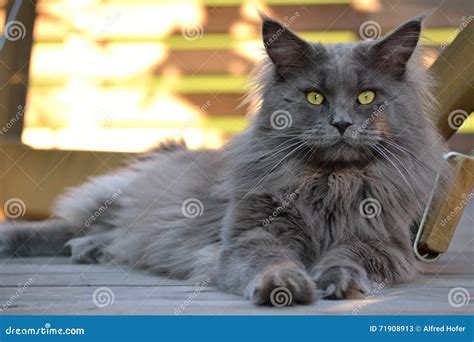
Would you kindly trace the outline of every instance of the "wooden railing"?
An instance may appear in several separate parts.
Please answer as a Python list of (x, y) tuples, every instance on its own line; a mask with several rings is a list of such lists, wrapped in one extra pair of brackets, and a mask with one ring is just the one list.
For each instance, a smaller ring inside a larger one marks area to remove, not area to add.
[[(436, 124), (444, 138), (449, 139), (456, 131), (456, 127), (459, 127), (462, 123), (474, 110), (474, 64), (473, 60), (474, 52), (474, 22), (470, 22), (458, 35), (456, 39), (447, 47), (432, 66), (430, 70), (435, 77), (437, 85), (434, 94), (441, 108), (439, 116), (434, 118)], [(458, 122), (452, 122), (455, 118), (448, 116), (455, 111), (461, 111), (466, 114), (456, 116), (461, 120)]]

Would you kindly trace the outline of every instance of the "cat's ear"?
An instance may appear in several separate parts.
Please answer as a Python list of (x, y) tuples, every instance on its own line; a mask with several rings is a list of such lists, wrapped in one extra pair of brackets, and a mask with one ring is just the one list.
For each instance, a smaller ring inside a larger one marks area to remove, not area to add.
[(412, 55), (418, 43), (420, 37), (422, 18), (418, 17), (403, 24), (394, 30), (394, 31), (377, 42), (371, 47), (370, 52), (372, 62), (375, 67), (381, 69), (385, 72), (389, 72), (393, 74), (397, 77), (403, 76), (408, 61)]
[(307, 42), (296, 35), (286, 26), (268, 17), (263, 17), (262, 30), (263, 42), (267, 53), (276, 68), (280, 73), (284, 74), (292, 70), (305, 67), (310, 60), (312, 46)]

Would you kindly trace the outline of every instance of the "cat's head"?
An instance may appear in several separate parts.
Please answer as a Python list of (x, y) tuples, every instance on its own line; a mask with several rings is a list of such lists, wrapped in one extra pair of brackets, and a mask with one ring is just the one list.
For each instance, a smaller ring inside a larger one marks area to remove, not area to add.
[(372, 41), (364, 41), (352, 44), (319, 44), (308, 42), (299, 37), (286, 26), (270, 18), (264, 18), (262, 29), (264, 45), (268, 56), (265, 69), (259, 79), (261, 107), (256, 118), (256, 127), (273, 146), (293, 145), (285, 151), (290, 152), (302, 143), (299, 150), (292, 155), (301, 157), (309, 148), (312, 152), (305, 155), (323, 162), (363, 162), (376, 155), (377, 146), (382, 140), (399, 139), (413, 134), (424, 124), (416, 116), (420, 116), (420, 93), (417, 88), (416, 75), (409, 74), (414, 72), (426, 73), (418, 65), (413, 69), (414, 52), (420, 37), (421, 19), (414, 19), (405, 23), (386, 36)]

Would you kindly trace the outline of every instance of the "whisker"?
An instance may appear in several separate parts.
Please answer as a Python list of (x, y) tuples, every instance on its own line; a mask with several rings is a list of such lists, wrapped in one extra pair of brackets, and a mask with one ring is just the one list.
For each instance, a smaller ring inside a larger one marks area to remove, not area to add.
[(305, 146), (305, 143), (301, 141), (300, 145), (299, 145), (287, 154), (275, 165), (260, 179), (257, 183), (242, 199), (244, 199), (256, 188), (262, 183), (269, 174), (273, 171), (288, 157), (292, 154), (299, 150), (300, 148)]
[[(385, 139), (382, 140), (382, 141), (389, 144), (390, 145), (404, 153), (409, 155), (410, 157), (411, 155), (410, 160), (417, 163), (427, 171), (432, 172), (436, 172), (440, 170), (433, 170), (431, 169), (413, 153), (404, 147), (392, 141)], [(449, 179), (442, 173), (440, 173), (441, 177), (445, 180)], [(388, 150), (387, 146), (385, 148)]]
[(416, 194), (410, 184), (406, 178), (400, 170), (392, 160), (388, 157), (384, 151), (379, 148), (381, 146), (374, 146), (374, 149), (378, 152), (389, 162), (390, 162), (397, 171), (401, 176), (405, 182), (408, 186), (412, 193), (416, 196)]
[(413, 175), (399, 158), (391, 151), (384, 146), (382, 145), (378, 145), (379, 148), (381, 148), (388, 153), (394, 157), (401, 165), (406, 171), (409, 176), (413, 178), (414, 181), (418, 180), (417, 179), (417, 178), (413, 176)]
[[(300, 141), (296, 141), (289, 145), (279, 149), (278, 151), (271, 150), (266, 153), (260, 157), (258, 159), (259, 162), (262, 162), (272, 158), (273, 157), (278, 154), (292, 147), (296, 146), (301, 143)], [(252, 163), (244, 169), (243, 172), (247, 172), (249, 169), (253, 167), (253, 163)], [(273, 153), (270, 155), (268, 154)]]
[[(285, 141), (281, 143), (275, 147), (267, 151), (267, 152), (260, 156), (260, 158), (267, 156), (268, 155), (275, 151), (279, 147), (288, 143), (292, 141), (297, 139), (297, 137), (290, 139)], [(246, 157), (244, 156), (242, 156), (237, 160), (241, 161)], [(286, 149), (288, 146), (284, 148), (281, 151)], [(290, 144), (290, 146), (293, 146), (293, 144)], [(261, 160), (266, 159), (264, 158)]]

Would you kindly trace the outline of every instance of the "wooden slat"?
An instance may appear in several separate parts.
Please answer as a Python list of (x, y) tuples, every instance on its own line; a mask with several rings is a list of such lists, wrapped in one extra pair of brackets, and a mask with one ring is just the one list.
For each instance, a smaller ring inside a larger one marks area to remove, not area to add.
[[(92, 300), (93, 292), (98, 287), (78, 287), (56, 286), (54, 287), (29, 287), (22, 294), (11, 306), (5, 310), (5, 314), (14, 315), (59, 315), (174, 315), (178, 312), (182, 315), (338, 315), (351, 315), (355, 313), (366, 315), (470, 315), (473, 305), (468, 305), (457, 308), (452, 307), (447, 301), (450, 289), (432, 287), (428, 289), (421, 287), (408, 289), (395, 287), (387, 290), (383, 290), (374, 298), (356, 301), (335, 301), (321, 300), (316, 304), (304, 306), (297, 306), (278, 309), (266, 306), (257, 307), (240, 296), (224, 293), (212, 287), (207, 288), (195, 295), (196, 287), (192, 286), (163, 287), (117, 286), (109, 287), (114, 294), (114, 303), (102, 308), (95, 306)], [(6, 300), (15, 293), (15, 289), (7, 288), (0, 288), (0, 298)], [(474, 288), (466, 288), (472, 298), (474, 294)], [(183, 309), (179, 311), (180, 305), (184, 305)]]
[[(474, 159), (458, 156), (460, 157), (454, 157), (452, 161), (454, 170), (452, 182), (448, 186), (441, 197), (441, 202), (433, 204), (420, 241), (419, 249), (421, 253), (444, 253), (448, 248), (463, 212), (471, 197), (469, 197), (474, 186)], [(440, 185), (438, 185), (438, 191), (443, 191)]]
[(434, 91), (435, 96), (441, 108), (441, 115), (434, 119), (443, 136), (447, 139), (453, 135), (456, 131), (456, 124), (459, 123), (448, 116), (455, 110), (462, 110), (469, 114), (474, 111), (473, 91), (474, 87), (474, 64), (472, 58), (474, 54), (474, 22), (471, 22), (468, 26), (461, 31), (458, 36), (444, 51), (435, 62), (430, 69), (436, 79), (437, 85)]
[[(84, 265), (70, 264), (68, 259), (64, 258), (63, 264), (53, 266), (45, 269), (52, 269), (55, 273), (45, 272), (41, 265), (36, 265), (37, 272), (23, 270), (24, 274), (17, 271), (11, 273), (7, 270), (13, 267), (8, 264), (2, 266), (0, 261), (0, 287), (14, 287), (21, 283), (26, 283), (31, 277), (33, 287), (57, 286), (57, 284), (65, 284), (68, 286), (137, 286), (145, 287), (158, 286), (194, 286), (194, 283), (189, 281), (182, 281), (156, 276), (144, 271), (131, 270), (124, 267), (120, 268), (119, 271), (111, 271), (111, 269), (116, 269), (116, 267), (110, 266), (98, 265), (97, 270), (93, 271), (88, 270), (97, 268), (89, 265)], [(35, 268), (35, 265), (30, 266)]]
[[(217, 129), (220, 131), (234, 134), (243, 130), (246, 126), (247, 122), (244, 116), (222, 115), (212, 117), (208, 117), (204, 119), (199, 123), (195, 122), (195, 127), (206, 129)], [(157, 120), (144, 120), (140, 121), (132, 120), (117, 120), (108, 124), (107, 127), (109, 131), (114, 128), (132, 129), (135, 128), (146, 128), (150, 129), (157, 128), (177, 128), (175, 129), (184, 128), (182, 123), (165, 122)], [(188, 127), (194, 127), (192, 123), (188, 123)]]
[[(234, 48), (241, 44), (261, 45), (258, 23), (254, 34), (248, 35), (244, 38), (239, 38), (227, 33), (203, 33), (200, 38), (190, 39), (180, 34), (176, 34), (168, 36), (148, 36), (144, 35), (138, 36), (118, 36), (106, 38), (100, 38), (95, 41), (104, 47), (110, 44), (132, 44), (147, 43), (164, 44), (168, 50), (221, 50)], [(301, 36), (306, 39), (316, 42), (331, 44), (332, 43), (347, 43), (359, 41), (360, 39), (358, 32), (358, 26), (351, 30), (321, 30), (295, 31)], [(426, 28), (423, 32), (423, 36), (427, 45), (434, 46), (449, 42), (456, 37), (456, 27), (442, 27), (440, 28)], [(64, 42), (64, 35), (57, 38), (39, 38), (35, 39), (36, 44), (44, 44), (53, 47), (57, 45), (63, 46)], [(382, 33), (387, 33), (391, 30), (388, 30)]]
[(155, 75), (159, 75), (167, 72), (171, 70), (176, 71), (183, 75), (216, 74), (245, 75), (249, 73), (254, 66), (254, 62), (245, 57), (233, 50), (172, 50), (167, 56), (159, 65), (153, 68), (151, 72)]
[[(365, 19), (365, 14), (357, 11), (348, 4), (333, 4), (326, 6), (311, 4), (301, 4), (297, 2), (286, 5), (276, 5), (268, 6), (267, 14), (277, 19), (291, 23), (291, 28), (296, 31), (329, 30), (353, 30), (359, 26)], [(258, 20), (252, 21), (242, 15), (241, 6), (207, 6), (204, 10), (207, 19), (203, 26), (205, 33), (210, 33), (229, 32), (233, 25), (238, 24), (244, 24), (253, 28), (253, 32), (259, 32), (259, 25)]]
[(244, 95), (240, 94), (216, 94), (210, 97), (209, 94), (184, 94), (183, 99), (192, 103), (198, 108), (202, 107), (202, 106), (208, 102), (209, 104), (202, 112), (209, 116), (218, 117), (218, 116), (223, 118), (231, 116), (244, 116), (247, 110), (247, 106), (239, 106), (241, 103)]
[[(167, 90), (179, 93), (194, 94), (210, 93), (231, 94), (240, 93), (246, 89), (246, 84), (248, 80), (247, 76), (215, 75), (203, 75), (195, 76), (190, 75), (181, 77), (167, 76), (159, 76), (147, 79), (139, 78), (128, 80), (107, 80), (99, 81), (98, 85), (107, 88), (115, 88), (128, 89), (142, 87), (145, 89), (157, 89), (161, 86), (166, 87)], [(32, 79), (32, 88), (42, 88), (61, 87), (65, 85), (67, 79), (63, 78), (55, 79)]]
[(26, 211), (24, 217), (43, 218), (47, 215), (48, 209), (55, 198), (64, 191), (65, 187), (77, 185), (86, 180), (88, 176), (104, 173), (117, 168), (128, 157), (124, 153), (91, 152), (47, 150), (33, 150), (24, 145), (16, 144), (0, 144), (0, 203), (4, 203), (11, 198), (19, 198), (25, 203)]
[[(227, 33), (204, 33), (199, 38), (191, 39), (179, 33), (167, 36), (148, 36), (144, 35), (136, 36), (116, 36), (105, 38), (99, 38), (94, 40), (99, 44), (104, 46), (108, 44), (126, 44), (147, 43), (164, 44), (168, 50), (221, 50), (235, 48), (239, 43), (244, 44), (260, 44), (261, 40), (257, 33), (243, 38), (239, 38)], [(347, 30), (334, 30), (332, 31), (301, 31), (297, 33), (302, 36), (312, 40), (324, 43), (334, 43), (353, 42), (359, 39), (355, 31)], [(64, 36), (56, 38), (39, 38), (35, 40), (37, 44), (47, 44), (51, 46), (65, 44)]]

